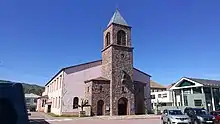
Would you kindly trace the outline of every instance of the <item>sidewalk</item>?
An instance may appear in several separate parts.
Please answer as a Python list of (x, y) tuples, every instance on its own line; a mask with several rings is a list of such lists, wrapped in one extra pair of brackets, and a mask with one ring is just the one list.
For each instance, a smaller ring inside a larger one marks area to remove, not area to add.
[(53, 117), (45, 113), (37, 112), (35, 113), (30, 113), (32, 114), (30, 118), (35, 119), (45, 119), (47, 121), (64, 121), (79, 120), (83, 119), (94, 120), (98, 119), (103, 120), (126, 120), (141, 119), (160, 119), (160, 115), (134, 115), (118, 116), (101, 116), (85, 117)]
[(128, 115), (124, 116), (95, 116), (90, 118), (95, 119), (103, 119), (106, 120), (104, 119), (109, 120), (121, 120), (136, 119), (160, 119), (160, 115)]

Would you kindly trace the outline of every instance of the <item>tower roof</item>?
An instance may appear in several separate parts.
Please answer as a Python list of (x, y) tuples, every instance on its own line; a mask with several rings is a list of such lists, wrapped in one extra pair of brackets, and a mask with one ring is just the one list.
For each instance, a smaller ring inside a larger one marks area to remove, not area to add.
[(117, 8), (116, 10), (108, 24), (107, 27), (113, 23), (122, 25), (127, 26), (129, 26), (122, 16), (121, 15), (119, 11), (118, 10)]

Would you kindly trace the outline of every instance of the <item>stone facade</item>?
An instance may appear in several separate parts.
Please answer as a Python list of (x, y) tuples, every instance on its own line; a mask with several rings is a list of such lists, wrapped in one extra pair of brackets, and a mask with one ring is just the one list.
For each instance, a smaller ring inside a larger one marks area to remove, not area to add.
[[(101, 110), (98, 110), (98, 106), (102, 108), (101, 112), (103, 116), (104, 115), (110, 115), (110, 110), (108, 109), (110, 106), (110, 81), (108, 80), (93, 79), (93, 80), (86, 82), (85, 95), (86, 93), (85, 98), (89, 100), (89, 105), (91, 105), (91, 110), (90, 108), (91, 115), (98, 115), (98, 113), (97, 112)], [(104, 104), (101, 106), (98, 105), (99, 100), (100, 101), (103, 101)]]
[[(120, 98), (124, 98), (128, 100), (127, 107), (127, 114), (133, 114), (135, 113), (134, 106), (134, 93), (133, 72), (133, 49), (131, 46), (131, 40), (130, 36), (131, 32), (131, 28), (127, 26), (124, 26), (116, 24), (111, 24), (106, 30), (104, 33), (104, 37), (105, 39), (105, 34), (110, 33), (110, 37), (111, 41), (109, 47), (108, 45), (107, 47), (105, 42), (104, 48), (102, 52), (102, 61), (103, 59), (102, 66), (102, 71), (103, 77), (104, 77), (110, 80), (110, 115), (118, 115), (118, 103)], [(125, 46), (119, 45), (117, 43), (117, 34), (120, 30), (124, 31), (126, 35), (125, 36), (126, 44)], [(123, 72), (125, 72), (128, 76), (130, 80), (126, 83), (127, 85), (123, 84), (122, 82)], [(122, 89), (126, 90), (126, 92), (122, 91)]]

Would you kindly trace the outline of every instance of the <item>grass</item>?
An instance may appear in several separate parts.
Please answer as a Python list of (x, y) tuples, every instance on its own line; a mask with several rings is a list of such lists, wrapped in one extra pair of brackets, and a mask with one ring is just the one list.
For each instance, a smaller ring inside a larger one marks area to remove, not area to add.
[[(53, 113), (49, 113), (47, 114), (53, 117), (79, 117), (79, 115), (57, 115)], [(87, 116), (82, 116), (85, 117), (89, 117)]]

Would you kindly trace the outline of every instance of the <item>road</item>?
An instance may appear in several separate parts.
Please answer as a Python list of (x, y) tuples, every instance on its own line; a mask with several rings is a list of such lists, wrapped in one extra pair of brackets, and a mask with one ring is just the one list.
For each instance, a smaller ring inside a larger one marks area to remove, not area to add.
[(113, 123), (120, 124), (145, 124), (149, 123), (156, 124), (161, 124), (161, 120), (159, 118), (155, 118), (139, 119), (131, 119), (133, 118), (125, 119), (116, 119), (100, 118), (93, 117), (83, 118), (56, 118), (45, 115), (47, 114), (40, 113), (34, 112), (36, 113), (31, 113), (31, 114), (30, 118), (31, 124), (75, 124), (73, 123), (80, 124), (87, 124), (91, 123), (98, 124), (115, 124)]

